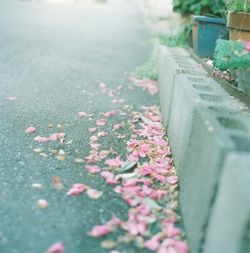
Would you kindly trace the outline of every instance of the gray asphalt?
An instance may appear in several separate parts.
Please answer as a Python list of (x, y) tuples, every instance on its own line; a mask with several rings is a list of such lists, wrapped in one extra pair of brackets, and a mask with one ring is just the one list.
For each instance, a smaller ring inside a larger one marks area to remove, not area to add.
[[(84, 111), (94, 113), (94, 118), (98, 118), (98, 113), (122, 107), (122, 105), (114, 105), (110, 98), (99, 92), (99, 83), (103, 82), (113, 88), (121, 84), (126, 87), (129, 74), (137, 66), (147, 60), (151, 52), (148, 32), (144, 25), (142, 15), (137, 11), (132, 3), (116, 4), (100, 4), (95, 6), (55, 4), (49, 4), (10, 0), (0, 0), (0, 7), (0, 200), (0, 253), (42, 253), (52, 244), (58, 241), (64, 242), (67, 253), (96, 253), (107, 252), (99, 247), (100, 240), (92, 239), (85, 234), (93, 225), (103, 223), (115, 213), (122, 217), (126, 215), (127, 207), (98, 177), (88, 176), (81, 165), (74, 163), (74, 158), (84, 158), (88, 153), (88, 128), (95, 125), (92, 121), (84, 120), (77, 117), (77, 112)], [(99, 201), (90, 200), (86, 197), (70, 198), (66, 196), (67, 189), (75, 182), (85, 182), (105, 192), (104, 197)], [(38, 144), (33, 141), (34, 135), (25, 134), (26, 126), (35, 125), (39, 130), (39, 134), (45, 135), (60, 131), (66, 132), (68, 141), (73, 140), (72, 144), (60, 146), (58, 143)], [(141, 104), (148, 105), (156, 102), (150, 96), (136, 89), (132, 91), (126, 89), (120, 97), (125, 98), (125, 103), (137, 107)], [(35, 148), (43, 148), (47, 154), (49, 148), (64, 149), (67, 155), (66, 161), (59, 161), (50, 155), (42, 157), (32, 151)], [(106, 138), (106, 146), (113, 146), (118, 153), (125, 153), (119, 140)], [(59, 176), (64, 186), (63, 190), (59, 191), (54, 189), (52, 182), (53, 176)], [(49, 205), (47, 209), (41, 210), (37, 207), (37, 199), (47, 199)], [(32, 187), (33, 182), (43, 184), (43, 189), (36, 189)], [(11, 101), (5, 98), (15, 96), (17, 100)], [(54, 126), (49, 128), (49, 123)], [(58, 128), (59, 123), (62, 127)]]

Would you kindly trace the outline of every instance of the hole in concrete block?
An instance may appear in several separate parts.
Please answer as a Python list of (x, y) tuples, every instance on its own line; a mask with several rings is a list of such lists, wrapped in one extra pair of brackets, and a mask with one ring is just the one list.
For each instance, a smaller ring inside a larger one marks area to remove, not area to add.
[(207, 92), (212, 91), (213, 91), (213, 88), (207, 85), (203, 85), (193, 84), (193, 87), (198, 90), (205, 91), (209, 91)]
[(232, 118), (222, 117), (217, 117), (218, 120), (221, 125), (226, 128), (240, 130), (247, 131), (247, 127), (240, 121)]
[(217, 103), (222, 102), (222, 97), (217, 95), (203, 94), (199, 94), (200, 98), (205, 101), (210, 102), (215, 102)]
[(187, 79), (193, 82), (198, 83), (203, 83), (207, 81), (202, 78), (201, 78), (197, 77), (199, 78), (195, 77), (187, 77)]
[(231, 136), (231, 138), (233, 141), (235, 145), (237, 151), (245, 152), (249, 152), (250, 150), (250, 138), (246, 136)]

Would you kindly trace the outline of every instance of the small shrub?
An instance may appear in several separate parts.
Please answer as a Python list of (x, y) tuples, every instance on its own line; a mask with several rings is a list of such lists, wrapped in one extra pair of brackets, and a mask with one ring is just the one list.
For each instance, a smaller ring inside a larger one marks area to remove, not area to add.
[(191, 31), (191, 26), (184, 26), (177, 29), (175, 30), (177, 31), (171, 31), (165, 34), (161, 34), (158, 36), (161, 44), (171, 47), (187, 47), (188, 45), (188, 38), (189, 34)]
[(227, 69), (231, 70), (239, 68), (246, 68), (250, 66), (250, 42), (245, 42), (235, 41), (219, 40), (216, 47), (215, 52), (215, 66), (222, 70)]
[(137, 67), (132, 75), (139, 79), (144, 79), (157, 80), (157, 70), (155, 61), (151, 59), (149, 59), (146, 63), (141, 66)]

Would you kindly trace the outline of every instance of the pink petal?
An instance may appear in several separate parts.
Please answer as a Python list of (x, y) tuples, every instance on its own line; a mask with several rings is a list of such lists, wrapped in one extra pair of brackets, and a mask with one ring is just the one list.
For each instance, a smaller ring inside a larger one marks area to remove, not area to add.
[(48, 207), (48, 203), (47, 200), (43, 199), (39, 199), (41, 200), (38, 200), (38, 204), (39, 208), (43, 209)]
[(90, 128), (87, 130), (91, 133), (95, 132), (97, 129), (98, 128)]
[(78, 112), (78, 116), (81, 117), (87, 117), (89, 115), (85, 112)]
[(34, 141), (41, 142), (41, 143), (50, 141), (50, 139), (46, 137), (44, 137), (38, 136), (34, 138)]
[(36, 132), (36, 128), (34, 127), (29, 127), (24, 131), (28, 134)]
[(91, 232), (90, 233), (91, 236), (94, 237), (101, 237), (106, 235), (112, 232), (112, 230), (106, 225), (97, 225), (93, 227)]
[(187, 242), (185, 241), (176, 241), (175, 246), (176, 249), (178, 253), (187, 253), (189, 252), (189, 248)]
[(104, 137), (108, 135), (108, 133), (103, 131), (99, 132), (97, 134), (98, 137)]
[(99, 199), (103, 194), (103, 192), (93, 189), (88, 189), (86, 192), (89, 197), (93, 199)]
[(152, 238), (152, 239), (145, 242), (145, 247), (150, 250), (155, 251), (159, 248), (160, 244), (160, 241), (158, 239)]
[(114, 174), (108, 171), (103, 171), (103, 173), (102, 171), (100, 175), (104, 178), (106, 179), (110, 178), (114, 178)]
[(66, 134), (64, 133), (58, 132), (60, 133), (55, 133), (50, 135), (49, 138), (50, 141), (56, 141), (60, 140), (65, 137)]
[(171, 176), (166, 178), (166, 182), (172, 185), (176, 184), (178, 181), (178, 180), (177, 176)]
[(68, 196), (75, 196), (79, 195), (83, 192), (89, 188), (87, 185), (79, 183), (75, 184), (72, 187), (67, 193)]
[(98, 141), (98, 137), (96, 136), (91, 136), (90, 138), (90, 142), (94, 142)]
[(46, 252), (47, 253), (63, 253), (64, 251), (64, 246), (62, 242), (58, 242), (48, 248)]
[(113, 110), (105, 113), (102, 114), (107, 117), (111, 117), (117, 113), (115, 112), (117, 111)]
[(104, 119), (100, 119), (96, 121), (96, 125), (99, 126), (104, 126), (106, 124), (106, 120)]
[(120, 156), (119, 156), (114, 159), (109, 159), (105, 161), (105, 164), (111, 167), (117, 167), (121, 166), (123, 162), (120, 158)]
[(95, 165), (88, 165), (85, 167), (88, 172), (92, 174), (99, 173), (101, 170), (99, 166)]

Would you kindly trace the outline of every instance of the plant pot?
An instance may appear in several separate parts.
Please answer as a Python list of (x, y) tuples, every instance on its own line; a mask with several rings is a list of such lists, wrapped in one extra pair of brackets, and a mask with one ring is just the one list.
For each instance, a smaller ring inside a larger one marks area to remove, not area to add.
[(237, 41), (237, 40), (246, 41), (250, 41), (250, 13), (240, 12), (228, 12), (228, 17), (227, 26), (229, 30), (230, 36), (230, 40)]
[(227, 39), (228, 35), (226, 28), (226, 23), (224, 19), (220, 18), (216, 18), (204, 16), (193, 16), (193, 43), (194, 51), (201, 57), (207, 57), (212, 58), (214, 53), (216, 42), (219, 39)]
[(238, 89), (241, 90), (249, 96), (250, 96), (250, 67), (248, 68), (241, 68), (237, 69), (238, 79)]

